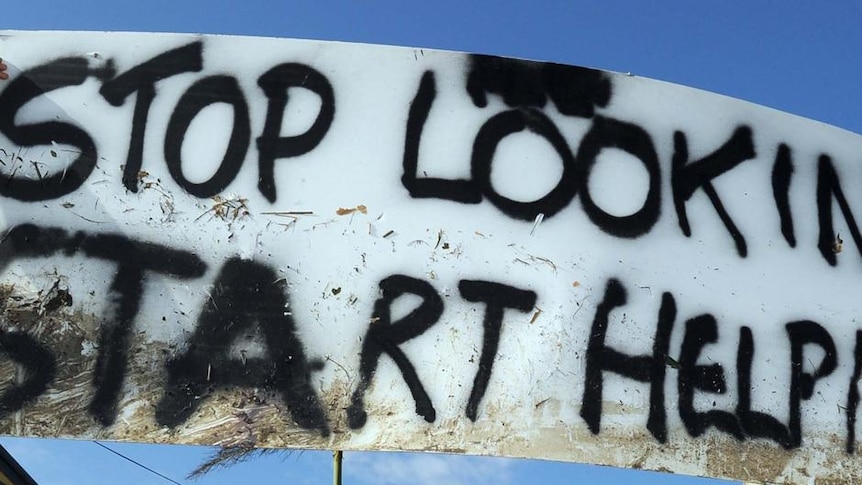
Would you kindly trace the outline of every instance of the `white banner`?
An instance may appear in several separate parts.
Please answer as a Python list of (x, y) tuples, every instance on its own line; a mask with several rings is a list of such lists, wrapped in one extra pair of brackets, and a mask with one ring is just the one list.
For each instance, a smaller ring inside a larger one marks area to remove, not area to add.
[(845, 483), (862, 480), (856, 446), (862, 331), (857, 316), (862, 250), (859, 228), (862, 136), (703, 91), (636, 77), (570, 66), (418, 49), (272, 39), (156, 34), (4, 32), (0, 44), (9, 79), (0, 81), (1, 302), (0, 432), (12, 435), (353, 450), (421, 450), (575, 461), (746, 480), (798, 483), (829, 479)]

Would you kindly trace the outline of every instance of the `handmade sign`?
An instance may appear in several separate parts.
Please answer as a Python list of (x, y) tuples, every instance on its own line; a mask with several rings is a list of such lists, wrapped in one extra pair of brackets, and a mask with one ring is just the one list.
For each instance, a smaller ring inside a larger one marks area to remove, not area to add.
[(13, 435), (351, 450), (416, 450), (539, 458), (781, 483), (862, 480), (856, 440), (862, 354), (862, 323), (857, 322), (862, 278), (862, 238), (854, 214), (861, 214), (862, 136), (718, 95), (624, 74), (554, 64), (417, 49), (273, 39), (155, 34), (8, 32), (0, 34), (0, 53), (9, 79), (0, 81), (0, 353), (0, 432)]

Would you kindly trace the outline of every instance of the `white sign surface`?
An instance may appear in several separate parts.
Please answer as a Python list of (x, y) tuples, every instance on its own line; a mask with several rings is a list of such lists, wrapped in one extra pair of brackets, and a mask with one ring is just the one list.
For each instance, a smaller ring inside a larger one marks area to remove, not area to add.
[(17, 435), (354, 450), (426, 450), (585, 462), (726, 478), (793, 483), (861, 480), (856, 438), (862, 356), (862, 328), (857, 320), (862, 250), (859, 228), (862, 136), (710, 93), (637, 77), (560, 65), (418, 49), (252, 38), (144, 34), (0, 33), (0, 51), (10, 78), (0, 82), (0, 297), (2, 302), (0, 432)]

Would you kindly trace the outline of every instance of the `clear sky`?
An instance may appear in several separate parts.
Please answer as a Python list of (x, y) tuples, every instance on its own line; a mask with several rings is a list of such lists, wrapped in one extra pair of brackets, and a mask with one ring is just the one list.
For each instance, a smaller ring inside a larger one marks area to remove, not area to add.
[[(447, 0), (423, 1), (266, 1), (262, 0), (190, 2), (176, 0), (59, 2), (55, 0), (4, 0), (0, 8), (1, 28), (37, 30), (108, 30), (215, 33), (335, 40), (457, 50), (552, 61), (632, 73), (730, 95), (862, 133), (862, 65), (858, 51), (862, 43), (862, 3), (857, 1), (805, 2), (760, 1), (684, 2), (537, 0), (528, 3), (505, 0), (468, 2)], [(711, 481), (686, 477), (549, 462), (432, 455), (349, 453), (345, 459), (345, 483), (472, 483), (624, 483), (705, 484)], [(8, 438), (0, 440), (42, 484), (135, 484), (168, 483), (92, 443)], [(286, 456), (271, 456), (207, 476), (195, 483), (326, 483), (331, 473), (329, 452), (302, 452)], [(114, 449), (180, 482), (209, 451), (205, 448), (109, 444)]]

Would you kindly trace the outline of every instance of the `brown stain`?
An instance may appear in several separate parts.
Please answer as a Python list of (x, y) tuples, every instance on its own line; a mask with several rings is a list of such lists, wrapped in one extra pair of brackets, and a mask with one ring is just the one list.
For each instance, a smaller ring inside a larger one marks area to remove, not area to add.
[[(53, 437), (76, 433), (83, 429), (98, 428), (91, 424), (93, 420), (83, 412), (89, 400), (90, 386), (94, 360), (83, 355), (85, 342), (92, 345), (95, 338), (97, 323), (93, 315), (69, 308), (65, 305), (57, 305), (57, 286), (35, 295), (24, 295), (15, 291), (14, 285), (0, 285), (0, 320), (3, 328), (26, 332), (53, 352), (57, 359), (55, 380), (47, 390), (27, 407), (17, 412), (11, 428), (4, 422), (0, 429), (16, 434)], [(18, 366), (8, 359), (4, 359), (0, 368), (2, 375), (15, 376), (0, 384), (1, 393), (20, 380)]]
[(850, 482), (845, 479), (841, 478), (819, 478), (814, 480), (815, 485), (846, 485), (854, 482)]
[(772, 443), (760, 442), (749, 442), (744, 445), (737, 445), (731, 449), (732, 443), (714, 438), (708, 438), (712, 443), (707, 449), (707, 474), (724, 477), (734, 477), (748, 481), (753, 480), (780, 483), (781, 476), (792, 460), (794, 452), (786, 450)]

